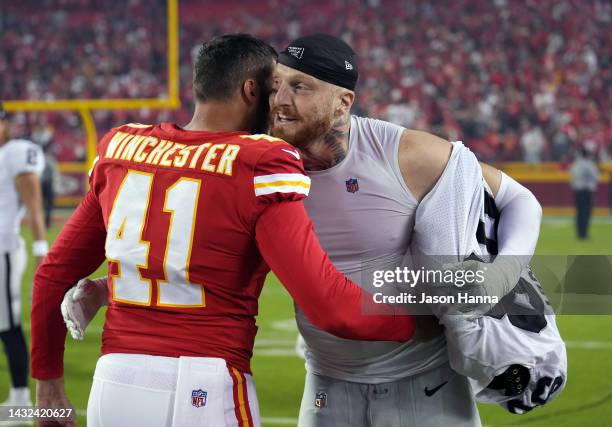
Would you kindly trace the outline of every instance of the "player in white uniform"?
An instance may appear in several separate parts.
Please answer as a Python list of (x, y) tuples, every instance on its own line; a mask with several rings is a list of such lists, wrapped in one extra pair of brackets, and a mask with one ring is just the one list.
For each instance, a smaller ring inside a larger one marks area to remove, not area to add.
[[(280, 55), (271, 102), (271, 134), (283, 138), (299, 149), (312, 182), (310, 198), (305, 204), (323, 246), (338, 269), (363, 286), (366, 272), (375, 269), (391, 269), (399, 264), (409, 248), (417, 208), (425, 196), (433, 190), (449, 159), (451, 144), (430, 134), (408, 130), (390, 123), (350, 115), (357, 75), (354, 52), (339, 39), (325, 35), (314, 35), (295, 40)], [(467, 379), (451, 371), (444, 337), (434, 321), (423, 325), (426, 337), (401, 344), (376, 342), (370, 343), (340, 339), (317, 329), (297, 310), (296, 315), (299, 329), (307, 343), (306, 354), (307, 379), (300, 412), (299, 425), (304, 427), (351, 426), (479, 426), (480, 421)], [(481, 172), (495, 195), (503, 182), (507, 189), (503, 198), (496, 201), (501, 212), (498, 236), (499, 253), (532, 255), (537, 241), (542, 208), (528, 190), (493, 168), (483, 165)], [(488, 267), (515, 284), (526, 261), (506, 257)]]
[(0, 104), (0, 335), (7, 358), (12, 382), (9, 397), (2, 405), (19, 406), (31, 405), (29, 390), (27, 381), (29, 361), (28, 352), (21, 325), (21, 301), (20, 297), (22, 278), (27, 262), (26, 250), (20, 234), (20, 225), (27, 208), (34, 241), (32, 248), (38, 266), (48, 247), (46, 239), (40, 182), (40, 177), (44, 167), (44, 156), (39, 147), (30, 141), (19, 139), (9, 139), (9, 117)]

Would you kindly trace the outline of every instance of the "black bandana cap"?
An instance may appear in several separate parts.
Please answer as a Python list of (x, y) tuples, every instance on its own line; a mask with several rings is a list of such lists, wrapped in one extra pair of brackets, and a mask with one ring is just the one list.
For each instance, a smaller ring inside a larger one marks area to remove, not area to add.
[(358, 73), (356, 63), (356, 54), (349, 45), (339, 38), (326, 34), (314, 34), (297, 39), (290, 43), (288, 47), (279, 54), (278, 63), (305, 73), (323, 81), (354, 91), (358, 78)]

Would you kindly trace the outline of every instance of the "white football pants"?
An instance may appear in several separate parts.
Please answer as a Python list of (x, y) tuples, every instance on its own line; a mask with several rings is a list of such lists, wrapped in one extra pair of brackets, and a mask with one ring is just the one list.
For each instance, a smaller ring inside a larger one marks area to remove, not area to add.
[(181, 357), (177, 358), (135, 354), (108, 354), (102, 356), (97, 363), (87, 409), (87, 426), (92, 427), (224, 427), (260, 427), (259, 410), (254, 383), (251, 375), (242, 373), (226, 364), (225, 360), (218, 358)]

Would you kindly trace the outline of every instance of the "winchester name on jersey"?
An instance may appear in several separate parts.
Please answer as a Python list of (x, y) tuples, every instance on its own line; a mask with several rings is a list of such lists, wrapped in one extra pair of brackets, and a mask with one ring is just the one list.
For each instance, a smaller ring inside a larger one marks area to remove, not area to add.
[[(263, 260), (254, 238), (256, 221), (265, 208), (272, 202), (302, 200), (308, 193), (310, 183), (296, 150), (284, 141), (264, 135), (252, 135), (242, 132), (203, 132), (185, 131), (172, 124), (149, 126), (132, 124), (116, 128), (104, 137), (98, 147), (98, 157), (90, 174), (90, 190), (79, 208), (80, 214), (90, 216), (75, 236), (63, 232), (53, 246), (71, 248), (62, 252), (53, 250), (44, 272), (46, 277), (52, 274), (74, 275), (75, 266), (95, 265), (107, 260), (109, 269), (109, 303), (102, 340), (102, 353), (133, 353), (170, 356), (220, 357), (243, 372), (250, 372), (249, 362), (256, 332), (257, 301), (269, 268)], [(50, 360), (36, 350), (32, 366), (43, 366), (37, 375), (48, 375), (43, 370), (61, 366), (55, 341), (46, 343), (41, 333), (34, 341), (37, 348), (52, 348)], [(75, 245), (83, 245), (81, 258), (69, 259)], [(35, 301), (35, 313), (44, 311)]]
[[(240, 133), (185, 133), (169, 124), (157, 127), (120, 129), (100, 145), (100, 157), (92, 174), (92, 188), (99, 201), (107, 231), (105, 248), (110, 270), (110, 303), (103, 340), (103, 353), (115, 350), (164, 354), (171, 350), (174, 354), (200, 356), (203, 348), (218, 348), (225, 354), (216, 354), (246, 372), (256, 331), (254, 317), (257, 313), (257, 302), (268, 268), (263, 262), (252, 238), (255, 220), (266, 204), (279, 198), (298, 200), (308, 193), (309, 181), (296, 158), (283, 150), (295, 151), (292, 147), (280, 140), (263, 135), (251, 135)], [(152, 336), (165, 336), (173, 349), (156, 348), (159, 339), (147, 342), (148, 330)]]

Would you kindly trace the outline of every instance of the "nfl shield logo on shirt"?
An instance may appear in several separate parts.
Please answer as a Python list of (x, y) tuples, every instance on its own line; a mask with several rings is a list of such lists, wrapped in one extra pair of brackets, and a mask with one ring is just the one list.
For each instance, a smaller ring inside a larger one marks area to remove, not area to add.
[(358, 181), (356, 178), (349, 178), (349, 179), (345, 181), (346, 185), (347, 192), (354, 193), (358, 191), (359, 190), (359, 186)]
[(192, 406), (198, 408), (206, 405), (207, 397), (207, 392), (204, 391), (200, 389), (196, 390), (192, 390), (191, 400)]
[(322, 408), (326, 406), (327, 402), (327, 394), (324, 392), (317, 392), (315, 398), (315, 406), (318, 408)]

